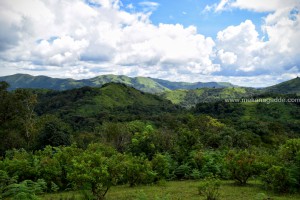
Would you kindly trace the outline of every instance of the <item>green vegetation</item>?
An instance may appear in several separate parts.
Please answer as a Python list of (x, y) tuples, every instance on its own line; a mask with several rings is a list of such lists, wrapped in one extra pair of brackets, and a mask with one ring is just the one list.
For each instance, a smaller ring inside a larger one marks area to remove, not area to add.
[(269, 87), (263, 89), (264, 92), (280, 94), (300, 94), (300, 78), (298, 77), (296, 78), (282, 83)]
[(235, 99), (251, 97), (260, 94), (260, 91), (257, 90), (252, 88), (226, 87), (228, 88), (203, 88), (191, 90), (178, 90), (168, 91), (160, 94), (160, 96), (168, 100), (177, 105), (178, 105), (189, 108), (199, 103), (220, 101), (226, 99)]
[(15, 75), (0, 77), (0, 81), (4, 81), (9, 83), (12, 86), (9, 88), (13, 90), (19, 88), (43, 88), (57, 90), (65, 90), (83, 87), (85, 86), (96, 87), (100, 87), (107, 83), (121, 83), (131, 87), (133, 87), (144, 92), (153, 93), (159, 93), (171, 90), (178, 89), (184, 89), (209, 88), (216, 88), (233, 87), (233, 85), (229, 83), (220, 82), (220, 83), (215, 82), (203, 83), (199, 82), (195, 83), (173, 82), (163, 80), (159, 79), (155, 79), (147, 77), (137, 77), (133, 78), (121, 75), (104, 75), (96, 77), (89, 79), (78, 80), (68, 79), (60, 79), (52, 78), (44, 76), (32, 76), (25, 74), (15, 74)]
[[(227, 103), (216, 99), (233, 94), (244, 95), (251, 93), (252, 89), (242, 88), (229, 88), (201, 89), (187, 91), (185, 98), (190, 98), (190, 102), (196, 100), (193, 95), (203, 95), (215, 101), (195, 103), (191, 109), (183, 108), (155, 95), (142, 92), (120, 83), (108, 83), (99, 88), (85, 87), (63, 91), (20, 89), (9, 91), (7, 82), (0, 82), (0, 173), (0, 191), (2, 199), (179, 199), (298, 199), (300, 190), (300, 103)], [(273, 94), (258, 94), (255, 98), (275, 98)], [(293, 95), (279, 95), (283, 98), (297, 98)], [(140, 78), (140, 82), (146, 81)]]

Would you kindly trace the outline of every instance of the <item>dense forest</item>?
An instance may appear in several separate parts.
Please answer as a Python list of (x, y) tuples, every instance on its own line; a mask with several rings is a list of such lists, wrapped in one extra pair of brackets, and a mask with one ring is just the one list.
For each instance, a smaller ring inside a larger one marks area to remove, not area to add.
[[(275, 194), (296, 194), (300, 192), (300, 102), (288, 103), (259, 103), (243, 102), (228, 103), (211, 95), (206, 88), (201, 92), (211, 101), (201, 102), (186, 99), (193, 93), (185, 94), (185, 103), (173, 103), (162, 95), (149, 94), (120, 83), (107, 83), (97, 88), (88, 86), (62, 91), (46, 89), (21, 89), (9, 90), (9, 83), (2, 81), (0, 87), (0, 199), (40, 199), (40, 195), (46, 193), (58, 193), (64, 191), (83, 191), (82, 199), (105, 199), (111, 188), (120, 185), (135, 187), (141, 185), (153, 185), (175, 180), (191, 180), (200, 181), (198, 188), (200, 195), (209, 200), (223, 199), (217, 194), (221, 181), (228, 180), (236, 182), (236, 187), (243, 187), (253, 180), (258, 180), (264, 191), (269, 191)], [(263, 92), (250, 93), (253, 98), (281, 98), (290, 99), (297, 98), (297, 94), (274, 94), (274, 87)], [(238, 98), (243, 93), (248, 93), (253, 90), (248, 89), (241, 93), (239, 88), (225, 89), (239, 92)]]

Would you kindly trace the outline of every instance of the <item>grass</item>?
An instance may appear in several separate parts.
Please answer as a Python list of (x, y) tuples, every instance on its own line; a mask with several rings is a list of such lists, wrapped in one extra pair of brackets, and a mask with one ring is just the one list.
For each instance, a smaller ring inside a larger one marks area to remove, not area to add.
[[(141, 199), (158, 200), (204, 200), (205, 197), (198, 195), (198, 191), (197, 188), (199, 184), (199, 181), (172, 181), (165, 184), (166, 185), (140, 186), (131, 188), (128, 186), (120, 186), (112, 187), (109, 191), (106, 197), (106, 200), (143, 200)], [(261, 188), (261, 184), (257, 181), (250, 181), (249, 185), (243, 186), (238, 186), (232, 181), (222, 181), (220, 192), (220, 200), (261, 200), (265, 199), (276, 200), (296, 200), (300, 199), (300, 194), (290, 194), (280, 195), (265, 191)], [(44, 195), (40, 197), (45, 200), (76, 199), (78, 200), (83, 199), (80, 192), (63, 192), (65, 193), (49, 194)]]

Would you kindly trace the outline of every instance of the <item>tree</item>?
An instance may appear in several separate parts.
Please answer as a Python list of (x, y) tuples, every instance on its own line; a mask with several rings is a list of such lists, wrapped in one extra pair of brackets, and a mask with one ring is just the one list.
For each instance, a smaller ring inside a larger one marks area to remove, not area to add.
[(152, 157), (155, 153), (156, 148), (154, 142), (153, 144), (154, 131), (153, 127), (151, 125), (147, 125), (142, 132), (136, 132), (132, 138), (131, 143), (129, 147), (129, 152), (130, 152), (134, 155), (138, 156), (142, 155), (146, 155), (148, 159), (151, 159)]
[(84, 185), (89, 185), (89, 188), (94, 196), (98, 200), (103, 200), (111, 186), (116, 185), (122, 177), (122, 171), (123, 167), (122, 164), (123, 156), (120, 154), (115, 154), (110, 156), (106, 156), (106, 152), (96, 151), (92, 151), (88, 149), (80, 155), (74, 157), (73, 161), (73, 165), (72, 169), (68, 173), (68, 179), (73, 183), (76, 188), (81, 187)]
[(123, 181), (127, 183), (129, 183), (130, 187), (136, 186), (136, 185), (145, 183), (149, 183), (153, 182), (156, 175), (156, 173), (152, 171), (152, 169), (151, 162), (146, 158), (142, 156), (138, 156), (126, 155), (124, 162), (124, 177)]
[(259, 175), (261, 167), (257, 157), (253, 154), (247, 150), (242, 150), (238, 151), (232, 150), (227, 154), (226, 161), (227, 167), (231, 173), (233, 179), (234, 179), (240, 183), (241, 185), (245, 185), (250, 177), (254, 175)]
[(27, 150), (30, 146), (30, 143), (32, 143), (36, 134), (35, 124), (36, 122), (36, 115), (34, 111), (35, 107), (37, 103), (37, 95), (33, 94), (31, 91), (24, 89), (17, 89), (14, 94), (19, 101), (20, 103), (20, 113), (18, 116), (24, 130), (24, 134), (23, 135), (26, 141), (27, 145)]
[(44, 121), (41, 123), (43, 123), (38, 140), (38, 146), (39, 148), (43, 148), (48, 145), (50, 145), (54, 147), (62, 145), (69, 145), (71, 144), (70, 137), (71, 129), (68, 125), (58, 118), (50, 115), (51, 116), (46, 116)]

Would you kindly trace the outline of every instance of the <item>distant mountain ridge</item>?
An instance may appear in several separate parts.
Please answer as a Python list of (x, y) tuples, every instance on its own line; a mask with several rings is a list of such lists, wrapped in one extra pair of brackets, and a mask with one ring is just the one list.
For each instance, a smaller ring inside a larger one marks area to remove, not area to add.
[(77, 80), (71, 79), (65, 79), (53, 78), (45, 76), (33, 76), (26, 74), (17, 74), (13, 75), (0, 77), (0, 81), (7, 81), (10, 85), (10, 89), (13, 90), (19, 88), (41, 88), (57, 90), (65, 90), (83, 87), (83, 86), (100, 87), (105, 84), (113, 82), (116, 83), (122, 83), (129, 86), (133, 87), (144, 92), (151, 93), (161, 93), (166, 92), (171, 90), (182, 89), (187, 89), (187, 90), (199, 88), (218, 88), (237, 87), (230, 83), (220, 82), (210, 82), (206, 83), (202, 82), (191, 83), (183, 82), (174, 82), (158, 79), (147, 77), (136, 77), (132, 78), (127, 76), (121, 75), (103, 75), (88, 79)]
[[(44, 76), (33, 76), (26, 74), (15, 74), (15, 75), (0, 77), (0, 81), (7, 81), (10, 85), (10, 89), (13, 90), (19, 88), (30, 88), (37, 89), (42, 88), (61, 91), (66, 91), (73, 89), (81, 88), (85, 86), (100, 88), (107, 84), (114, 84), (112, 83), (123, 84), (143, 92), (156, 94), (162, 98), (171, 101), (173, 104), (185, 107), (191, 107), (202, 102), (211, 102), (220, 101), (226, 99), (230, 99), (251, 98), (251, 97), (269, 93), (282, 95), (289, 94), (296, 94), (300, 97), (300, 78), (296, 78), (273, 86), (259, 89), (255, 88), (239, 87), (230, 83), (218, 82), (211, 82), (203, 83), (199, 82), (195, 83), (178, 82), (174, 82), (146, 77), (135, 77), (133, 78), (121, 75), (105, 75), (99, 76), (89, 79), (78, 80), (70, 79), (61, 79)], [(115, 90), (116, 94), (119, 91)]]
[(186, 107), (190, 107), (202, 102), (212, 102), (229, 99), (251, 98), (251, 97), (264, 94), (269, 93), (281, 95), (290, 94), (295, 94), (300, 96), (300, 78), (298, 77), (269, 87), (257, 89), (258, 88), (236, 87), (212, 88), (205, 88), (189, 89), (182, 90), (184, 89), (179, 89), (167, 91), (160, 94), (159, 95), (164, 98), (171, 101), (173, 104), (177, 104)]

